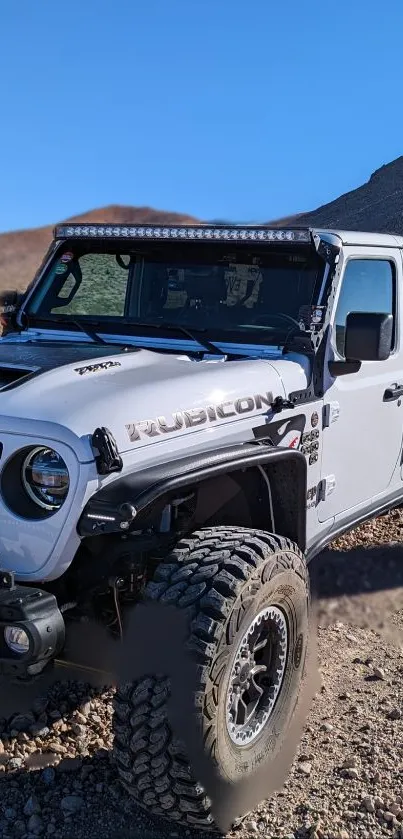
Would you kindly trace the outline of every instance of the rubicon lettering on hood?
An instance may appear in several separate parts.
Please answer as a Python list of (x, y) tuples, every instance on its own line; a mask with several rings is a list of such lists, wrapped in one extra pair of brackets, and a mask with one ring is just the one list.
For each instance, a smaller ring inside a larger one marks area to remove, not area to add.
[(273, 395), (270, 391), (263, 394), (258, 394), (251, 396), (246, 396), (213, 405), (174, 412), (168, 417), (162, 416), (127, 424), (126, 428), (131, 442), (136, 442), (143, 436), (150, 438), (179, 431), (186, 428), (190, 428), (215, 422), (239, 415), (248, 414), (255, 411), (261, 411), (263, 407), (270, 409), (273, 402)]

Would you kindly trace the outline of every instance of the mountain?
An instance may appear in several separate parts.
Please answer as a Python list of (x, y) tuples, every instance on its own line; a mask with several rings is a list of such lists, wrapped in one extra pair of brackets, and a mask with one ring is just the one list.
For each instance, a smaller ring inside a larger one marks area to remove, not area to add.
[(290, 225), (319, 227), (403, 234), (403, 155), (392, 162), (383, 166), (374, 172), (365, 184), (312, 211), (291, 216), (271, 222), (277, 226)]
[[(44, 227), (0, 234), (0, 290), (11, 289), (23, 290), (34, 276), (52, 239), (54, 225)], [(70, 218), (65, 221), (71, 222), (145, 224), (149, 223), (166, 224), (194, 223), (198, 220), (186, 215), (156, 210), (146, 207), (117, 206), (113, 205), (87, 212)]]
[[(367, 183), (312, 211), (266, 222), (272, 226), (307, 226), (362, 230), (403, 234), (403, 155), (373, 172)], [(51, 240), (53, 226), (0, 234), (0, 290), (16, 288), (22, 291), (33, 277)], [(164, 224), (196, 223), (200, 220), (186, 215), (155, 210), (150, 208), (113, 205), (84, 213), (67, 220), (88, 222), (140, 224), (153, 223)]]

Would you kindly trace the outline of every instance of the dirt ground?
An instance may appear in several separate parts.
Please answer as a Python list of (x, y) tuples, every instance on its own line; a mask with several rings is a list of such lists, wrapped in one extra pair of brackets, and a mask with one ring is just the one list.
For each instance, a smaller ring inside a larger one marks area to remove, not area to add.
[[(261, 834), (266, 839), (349, 839), (356, 837), (403, 837), (403, 688), (403, 512), (398, 510), (362, 527), (338, 541), (312, 563), (312, 578), (316, 604), (321, 685), (312, 706), (293, 766), (283, 789), (248, 815), (230, 835), (235, 839)], [(112, 691), (100, 694), (82, 684), (68, 683), (52, 688), (46, 700), (36, 702), (30, 714), (0, 720), (0, 836), (4, 839), (33, 839), (40, 836), (58, 839), (133, 839), (138, 836), (197, 838), (197, 832), (149, 821), (147, 814), (136, 809), (117, 783), (110, 759), (111, 737)]]

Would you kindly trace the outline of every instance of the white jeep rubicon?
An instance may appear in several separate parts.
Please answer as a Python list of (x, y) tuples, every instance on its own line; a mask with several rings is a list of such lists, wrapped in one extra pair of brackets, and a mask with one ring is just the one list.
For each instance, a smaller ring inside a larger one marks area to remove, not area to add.
[[(403, 501), (403, 433), (402, 266), (403, 240), (390, 235), (242, 226), (143, 227), (71, 224), (59, 226), (41, 268), (24, 295), (3, 295), (6, 329), (0, 344), (0, 672), (4, 680), (40, 678), (64, 655), (70, 629), (81, 615), (105, 621), (117, 637), (124, 633), (126, 616), (137, 601), (169, 603), (187, 611), (189, 642), (200, 676), (197, 707), (206, 745), (221, 776), (230, 782), (252, 774), (257, 765), (273, 763), (289, 727), (301, 685), (307, 648), (310, 602), (307, 562), (337, 535)], [(166, 679), (149, 676), (117, 690), (114, 720), (116, 765), (127, 790), (149, 811), (188, 825), (212, 826), (211, 807), (168, 723)]]

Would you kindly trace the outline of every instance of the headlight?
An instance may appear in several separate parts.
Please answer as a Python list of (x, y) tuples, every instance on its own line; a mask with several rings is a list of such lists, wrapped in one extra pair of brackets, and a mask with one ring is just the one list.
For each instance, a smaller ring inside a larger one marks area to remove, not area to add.
[(69, 487), (69, 474), (65, 462), (57, 452), (49, 448), (37, 447), (28, 454), (22, 465), (22, 480), (24, 488), (30, 498), (44, 510), (55, 511), (61, 507), (67, 495)]
[(25, 630), (18, 626), (6, 626), (4, 629), (4, 638), (6, 643), (10, 650), (16, 653), (23, 654), (28, 652), (30, 648), (30, 640)]

